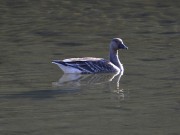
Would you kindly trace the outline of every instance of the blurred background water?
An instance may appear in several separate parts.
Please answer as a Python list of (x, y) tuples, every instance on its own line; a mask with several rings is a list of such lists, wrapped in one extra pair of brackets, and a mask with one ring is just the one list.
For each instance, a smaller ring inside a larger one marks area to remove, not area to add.
[[(150, 135), (154, 134), (163, 135), (176, 135), (180, 134), (179, 126), (180, 124), (180, 87), (179, 82), (180, 78), (179, 61), (180, 55), (179, 51), (180, 21), (180, 0), (151, 0), (146, 1), (140, 0), (103, 0), (105, 1), (95, 0), (88, 1), (84, 0), (43, 0), (45, 1), (38, 0), (34, 1), (28, 0), (1, 0), (0, 3), (0, 126), (0, 135), (8, 134), (19, 135), (23, 134), (30, 135), (48, 134), (79, 135), (114, 135), (121, 134), (128, 135), (132, 134), (145, 135)], [(125, 72), (123, 76), (117, 76), (113, 79), (113, 75), (102, 75), (74, 76), (75, 80), (68, 80), (59, 68), (50, 62), (54, 59), (62, 59), (72, 57), (78, 57), (91, 56), (108, 58), (108, 49), (110, 40), (115, 37), (120, 37), (129, 48), (129, 51), (120, 51), (119, 56), (125, 68)]]

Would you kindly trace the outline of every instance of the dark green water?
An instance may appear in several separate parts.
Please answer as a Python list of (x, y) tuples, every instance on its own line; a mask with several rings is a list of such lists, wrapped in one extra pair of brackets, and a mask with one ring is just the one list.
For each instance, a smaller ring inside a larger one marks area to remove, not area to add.
[[(180, 54), (179, 50), (180, 22), (180, 0), (165, 1), (161, 0), (138, 0), (88, 1), (78, 0), (74, 1), (52, 0), (39, 1), (21, 0), (8, 0), (4, 1), (0, 0), (0, 5), (0, 134), (3, 135), (51, 135), (115, 135), (119, 134), (128, 135), (176, 135), (180, 134), (180, 91), (179, 62)], [(125, 72), (118, 85), (118, 76), (110, 81), (111, 75), (72, 76), (76, 78), (76, 80), (69, 81), (59, 68), (50, 62), (54, 59), (62, 59), (72, 57), (78, 57), (91, 56), (108, 58), (108, 47), (110, 40), (115, 37), (120, 37), (129, 48), (129, 51), (122, 51), (119, 53), (122, 63), (124, 64)]]

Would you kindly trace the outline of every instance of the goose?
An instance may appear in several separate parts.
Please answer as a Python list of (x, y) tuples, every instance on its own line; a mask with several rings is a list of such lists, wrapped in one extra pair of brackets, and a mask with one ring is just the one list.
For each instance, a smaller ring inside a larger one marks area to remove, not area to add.
[(128, 47), (123, 43), (122, 39), (118, 38), (113, 38), (111, 42), (110, 41), (109, 52), (109, 60), (107, 60), (103, 58), (88, 57), (80, 58), (72, 58), (61, 60), (53, 60), (52, 63), (57, 65), (61, 68), (64, 73), (73, 73), (88, 74), (105, 73), (123, 73), (124, 71), (123, 65), (121, 63), (118, 56), (118, 50), (121, 49), (128, 49)]

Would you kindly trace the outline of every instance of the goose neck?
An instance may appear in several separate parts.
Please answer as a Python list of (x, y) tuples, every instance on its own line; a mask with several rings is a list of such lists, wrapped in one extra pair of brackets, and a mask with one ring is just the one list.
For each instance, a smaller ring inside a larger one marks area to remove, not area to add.
[(109, 56), (110, 62), (111, 62), (115, 65), (120, 68), (121, 66), (121, 65), (118, 54), (118, 50), (113, 50), (115, 49), (110, 48), (110, 52)]

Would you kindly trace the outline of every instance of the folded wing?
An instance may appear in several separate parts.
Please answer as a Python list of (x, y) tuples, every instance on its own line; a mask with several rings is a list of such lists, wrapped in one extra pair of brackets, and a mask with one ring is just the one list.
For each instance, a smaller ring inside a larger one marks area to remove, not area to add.
[(113, 64), (107, 60), (100, 58), (91, 59), (89, 58), (85, 60), (86, 59), (82, 59), (74, 58), (76, 59), (71, 58), (73, 59), (66, 59), (62, 61), (58, 60), (53, 61), (54, 63), (64, 65), (62, 66), (67, 66), (69, 68), (73, 68), (77, 69), (81, 71), (81, 73), (99, 73), (112, 72), (116, 72), (116, 71)]

